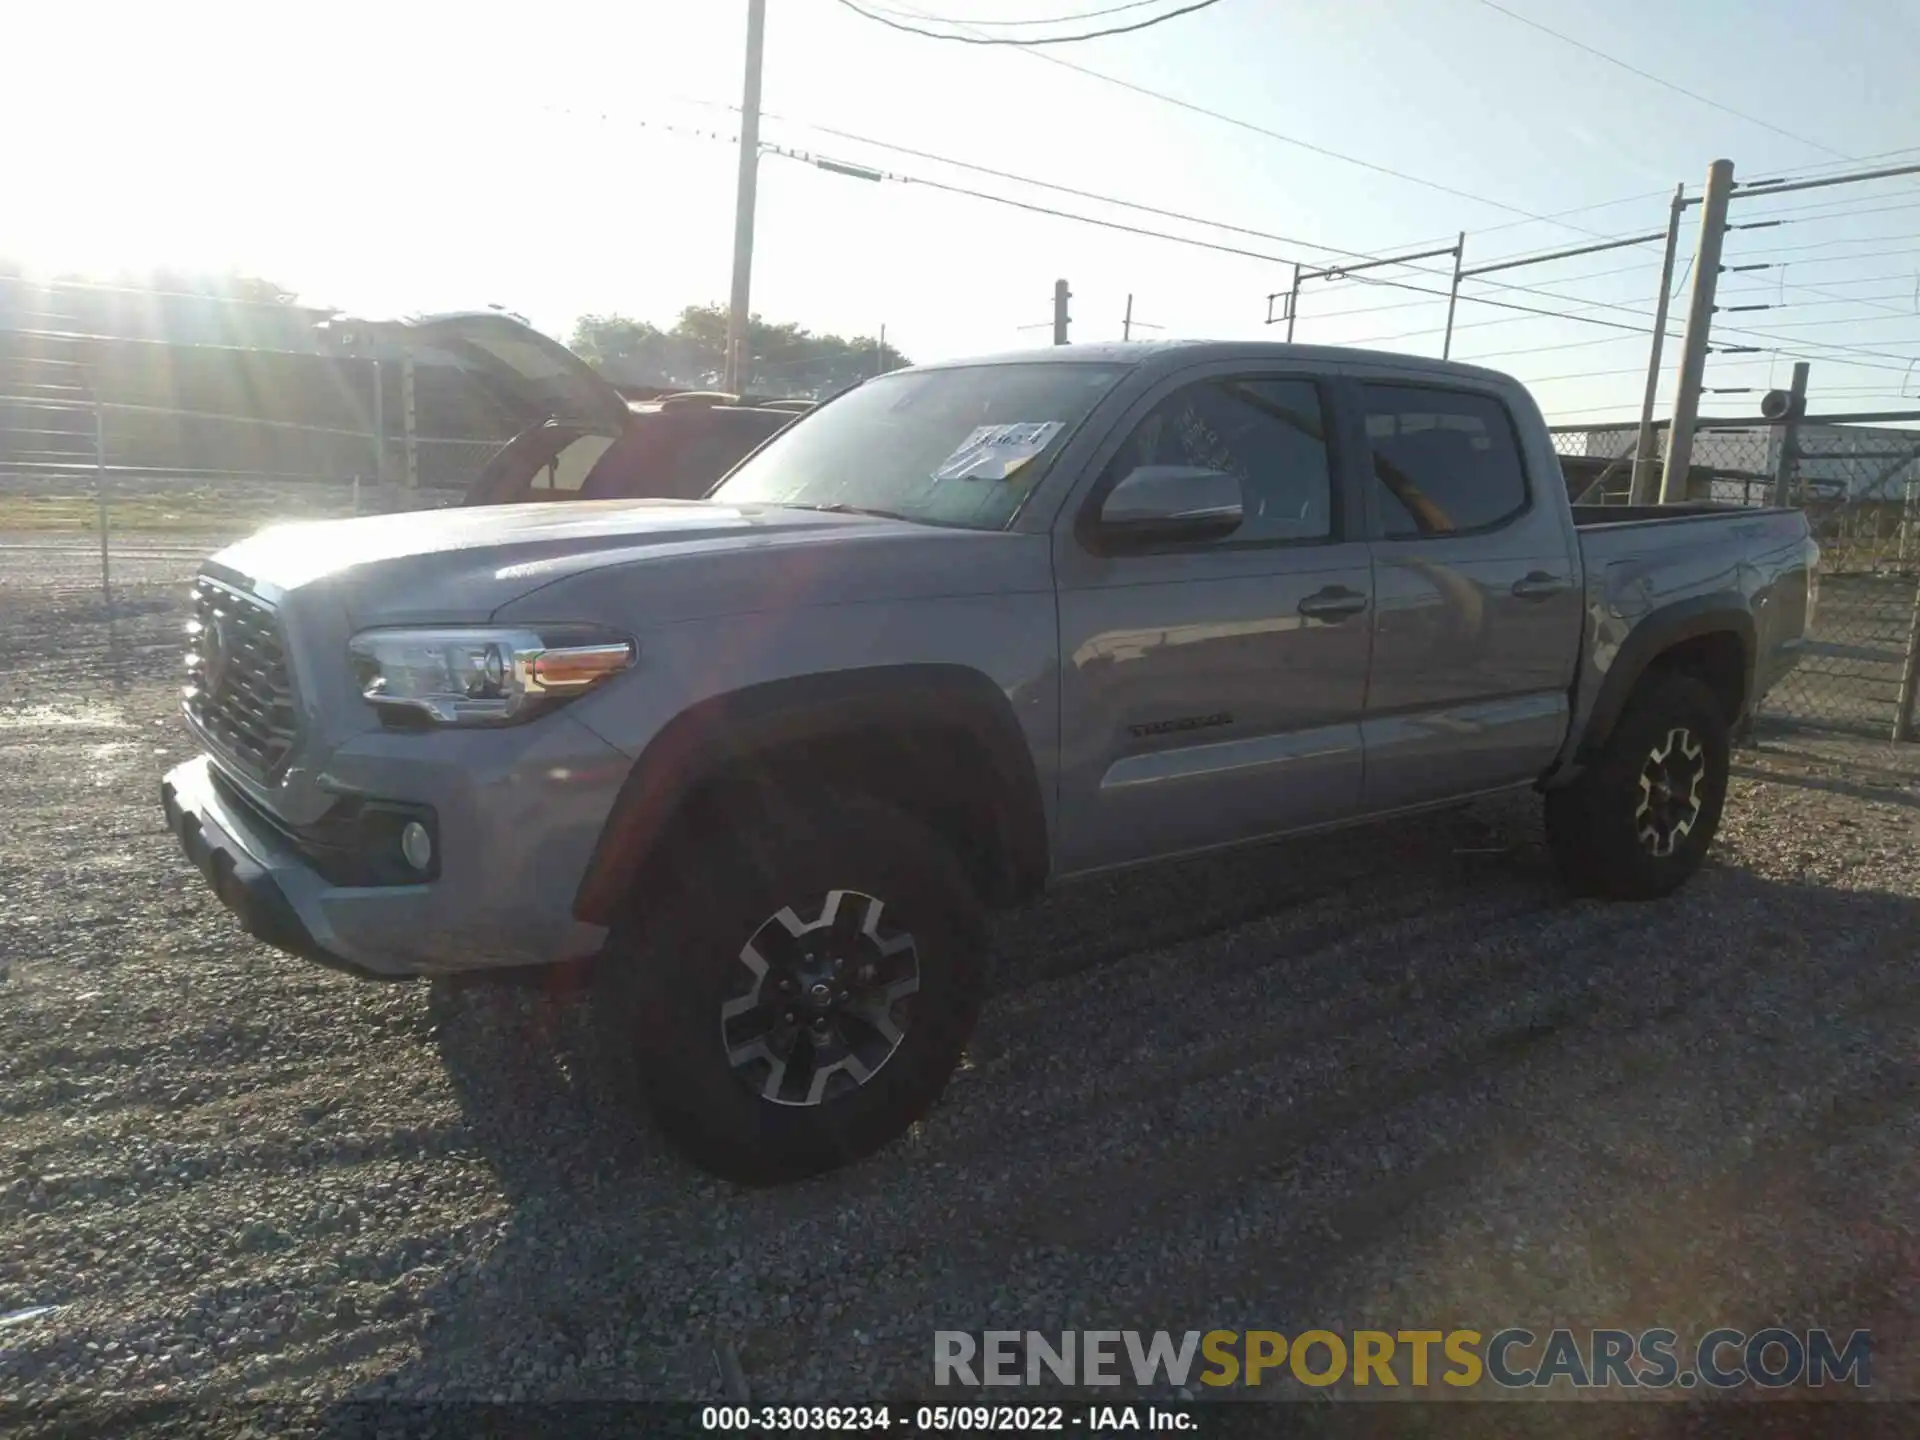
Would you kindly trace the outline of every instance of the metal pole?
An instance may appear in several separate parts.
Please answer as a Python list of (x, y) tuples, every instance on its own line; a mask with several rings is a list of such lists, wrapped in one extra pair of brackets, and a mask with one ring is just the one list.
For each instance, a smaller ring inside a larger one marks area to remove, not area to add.
[(1125, 313), (1123, 320), (1123, 342), (1130, 340), (1130, 335), (1132, 320), (1133, 295), (1130, 293), (1127, 297)]
[(1292, 268), (1293, 274), (1290, 288), (1286, 320), (1287, 326), (1285, 339), (1287, 343), (1293, 343), (1295, 319), (1297, 311), (1302, 275), (1298, 262), (1294, 262)]
[[(1920, 500), (1920, 476), (1911, 468), (1903, 486), (1901, 519), (1899, 528), (1897, 559), (1903, 566), (1908, 559), (1910, 535), (1914, 527), (1916, 502)], [(1920, 454), (1910, 458), (1910, 465), (1920, 460)]]
[(1684, 211), (1685, 185), (1676, 185), (1667, 231), (1648, 362), (1648, 372), (1630, 482), (1629, 503), (1643, 506), (1653, 501), (1655, 489), (1656, 439), (1654, 425), (1654, 413), (1679, 235)]
[(885, 372), (886, 328), (884, 323), (880, 326), (876, 360), (876, 367), (875, 374), (878, 375)]
[(1694, 436), (1713, 314), (1734, 171), (1733, 162), (1720, 158), (1709, 167), (1694, 268), (1692, 291), (1660, 495), (1661, 503), (1672, 503), (1686, 499)]
[(1823, 188), (1878, 179), (1901, 177), (1920, 173), (1920, 164), (1901, 165), (1789, 183), (1754, 182), (1741, 188), (1738, 198), (1763, 198), (1775, 195), (1816, 188)]
[(1467, 268), (1462, 271), (1463, 278), (1475, 277), (1519, 267), (1534, 265), (1640, 245), (1664, 238), (1665, 232), (1651, 232), (1542, 254), (1529, 254), (1516, 258)]
[(1770, 503), (1778, 508), (1789, 504), (1791, 482), (1797, 466), (1800, 417), (1804, 409), (1810, 366), (1807, 361), (1795, 362), (1792, 374), (1789, 411), (1781, 426), (1781, 439)]
[(106, 462), (106, 439), (103, 404), (96, 393), (93, 400), (96, 459), (96, 489), (99, 518), (100, 540), (100, 564), (103, 606), (106, 614), (110, 617), (112, 613), (112, 598), (110, 582), (109, 541), (110, 508)]
[(373, 405), (372, 410), (374, 457), (374, 482), (383, 494), (387, 482), (385, 414), (384, 407), (384, 378), (381, 362), (377, 359), (372, 361), (373, 381)]
[(402, 370), (402, 401), (404, 436), (405, 466), (404, 484), (408, 491), (418, 489), (418, 468), (415, 369), (414, 358), (410, 352), (403, 357)]
[(1068, 343), (1068, 329), (1069, 323), (1068, 304), (1070, 293), (1068, 281), (1064, 279), (1055, 281), (1054, 294), (1053, 333), (1053, 345), (1064, 345)]
[(1443, 345), (1443, 359), (1449, 358), (1457, 302), (1462, 275), (1465, 233), (1460, 231), (1454, 253), (1454, 268), (1449, 293), (1449, 300)]
[(1913, 726), (1916, 703), (1916, 693), (1920, 691), (1920, 579), (1917, 579), (1892, 737), (1896, 744), (1913, 738)]
[(749, 326), (750, 287), (755, 210), (765, 15), (765, 0), (748, 0), (745, 69), (739, 147), (733, 265), (723, 389), (737, 395), (744, 387)]

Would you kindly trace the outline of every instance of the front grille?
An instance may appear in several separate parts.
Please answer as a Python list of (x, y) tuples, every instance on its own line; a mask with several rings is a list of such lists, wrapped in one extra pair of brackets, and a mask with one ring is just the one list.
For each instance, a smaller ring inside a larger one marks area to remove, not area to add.
[(284, 764), (297, 738), (297, 715), (284, 646), (273, 609), (258, 598), (203, 575), (195, 583), (186, 662), (188, 679), (184, 692), (187, 711), (225, 752), (261, 778), (272, 776)]

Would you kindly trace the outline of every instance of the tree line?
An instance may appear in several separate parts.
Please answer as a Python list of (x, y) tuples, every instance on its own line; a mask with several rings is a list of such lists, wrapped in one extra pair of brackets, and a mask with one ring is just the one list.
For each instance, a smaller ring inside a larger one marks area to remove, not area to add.
[[(727, 311), (722, 305), (688, 305), (668, 329), (618, 314), (593, 314), (580, 317), (569, 342), (572, 349), (616, 383), (684, 389), (718, 389), (725, 374)], [(912, 363), (901, 351), (875, 337), (818, 334), (794, 323), (773, 324), (755, 315), (750, 319), (744, 388), (752, 393), (821, 398), (869, 376)]]

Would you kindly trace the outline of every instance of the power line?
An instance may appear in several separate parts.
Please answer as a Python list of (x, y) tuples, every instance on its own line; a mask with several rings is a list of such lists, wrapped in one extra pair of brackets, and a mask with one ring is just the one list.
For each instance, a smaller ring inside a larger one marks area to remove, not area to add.
[[(1910, 309), (1903, 312), (1897, 311), (1882, 315), (1866, 316), (1831, 317), (1816, 320), (1772, 322), (1782, 328), (1803, 328), (1815, 326), (1844, 325), (1857, 325), (1869, 323), (1883, 323), (1890, 319), (1920, 320), (1920, 312)], [(1843, 300), (1839, 303), (1868, 303), (1864, 301)], [(1808, 308), (1814, 308), (1810, 303)]]
[[(1045, 180), (883, 140), (838, 128), (773, 114), (762, 117), (864, 145), (1010, 181), (1157, 216), (1302, 247), (1345, 258), (1373, 261), (1383, 258), (1371, 253), (1338, 247), (1230, 223), (1205, 219), (1160, 207)], [(957, 186), (945, 186), (951, 191), (1064, 219), (1075, 220), (1117, 230), (1281, 264), (1293, 263), (1289, 257), (1270, 256), (1236, 247), (1216, 245), (1212, 243), (1029, 204)], [(1498, 290), (1539, 294), (1570, 303), (1586, 303), (1579, 297), (1559, 296), (1524, 285), (1481, 279), (1476, 282)], [(764, 149), (817, 166), (825, 163), (829, 169), (839, 164), (805, 151), (787, 151), (767, 144)], [(1439, 279), (1451, 279), (1447, 273), (1408, 263), (1400, 268)], [(940, 183), (914, 177), (888, 174), (886, 178), (943, 188)], [(713, 132), (694, 131), (686, 132), (715, 138), (729, 138)], [(1462, 296), (1478, 303), (1490, 303), (1472, 296)], [(1632, 266), (1600, 274), (1623, 273)], [(673, 126), (663, 125), (657, 127), (672, 130)], [(1572, 281), (1591, 277), (1575, 276)]]
[[(1670, 189), (1640, 192), (1613, 200), (1552, 212), (1543, 216), (1478, 227), (1473, 233), (1479, 237), (1542, 221), (1557, 222), (1567, 216), (1612, 208), (1642, 200), (1670, 196)], [(1816, 163), (1782, 172), (1764, 182), (1750, 182), (1744, 189), (1749, 192), (1762, 183), (1772, 183), (1815, 177), (1825, 172), (1860, 164), (1920, 154), (1920, 147), (1905, 147), (1860, 157)], [(1411, 250), (1448, 241), (1457, 231), (1392, 245), (1389, 250)]]
[[(1901, 235), (1890, 235), (1859, 237), (1840, 237), (1800, 245), (1781, 247), (1755, 253), (1747, 258), (1751, 260), (1765, 260), (1779, 255), (1801, 253), (1811, 250), (1825, 249), (1840, 245), (1879, 243), (1883, 241), (1901, 243), (1920, 240), (1920, 232)], [(1835, 257), (1830, 261), (1795, 263), (1841, 263), (1864, 259), (1918, 253), (1912, 250), (1884, 251)]]
[[(1261, 261), (1265, 263), (1289, 263), (1281, 257), (1232, 246), (1061, 210), (966, 187), (909, 175), (867, 170), (863, 167), (854, 167), (806, 152), (768, 145), (767, 151), (809, 164), (844, 170), (870, 178), (890, 179), (899, 183), (918, 184), (929, 188), (1035, 213), (1117, 231)], [(1599, 325), (1639, 334), (1651, 333), (1649, 328), (1603, 321), (1586, 314), (1549, 311), (1474, 295), (1463, 295), (1471, 302), (1515, 311), (1526, 315)], [(1495, 289), (1536, 295), (1567, 304), (1615, 311), (1651, 323), (1651, 315), (1625, 305), (1565, 295), (1538, 287), (1499, 282), (1481, 281)], [(1403, 282), (1370, 277), (1366, 283), (1385, 285), (1439, 298), (1446, 298), (1446, 292)], [(1723, 333), (1797, 343), (1792, 338), (1751, 331), (1738, 331), (1723, 326)], [(1117, 201), (1112, 197), (1100, 197), (1091, 192), (1078, 192), (1082, 196), (1150, 211), (1157, 208), (1141, 206), (1136, 202)], [(990, 172), (1002, 177), (1051, 189), (1048, 182), (1034, 182), (1007, 172)], [(1339, 250), (1334, 247), (1316, 245), (1312, 248), (1371, 259), (1378, 258), (1361, 252)], [(1437, 278), (1449, 278), (1441, 273), (1410, 265), (1406, 269)], [(957, 163), (929, 152), (915, 152), (938, 163)], [(1897, 360), (1906, 358), (1860, 349), (1859, 353)], [(863, 143), (881, 143), (854, 136), (851, 132), (840, 132), (844, 138), (855, 139)], [(969, 162), (957, 162), (965, 168), (976, 168), (988, 173), (990, 167), (971, 167)], [(1436, 332), (1410, 332), (1405, 335), (1384, 338), (1410, 338), (1414, 334)], [(731, 137), (713, 135), (709, 138), (727, 139)], [(1538, 349), (1565, 348), (1571, 347), (1534, 347)], [(1571, 277), (1574, 282), (1586, 277)], [(1838, 350), (1850, 347), (1829, 346)], [(1524, 350), (1509, 353), (1532, 353)], [(1247, 227), (1231, 227), (1242, 231)], [(898, 147), (905, 153), (907, 147)], [(1247, 232), (1261, 235), (1265, 232)]]
[[(1825, 281), (1825, 285), (1837, 286), (1912, 280), (1916, 278), (1916, 270), (1865, 277), (1848, 278)], [(1759, 284), (1746, 287), (1733, 287), (1717, 292), (1723, 296), (1734, 296), (1767, 293), (1776, 289), (1776, 282), (1762, 280)], [(1851, 297), (1833, 296), (1831, 303), (1846, 303)], [(1809, 286), (1789, 287), (1805, 289), (1817, 294), (1828, 293)], [(1804, 265), (1834, 262), (1809, 261), (1805, 262), (1793, 262)], [(1784, 265), (1777, 268), (1784, 270), (1788, 267)]]
[[(1275, 256), (1242, 248), (1079, 214), (945, 182), (900, 173), (874, 170), (865, 172), (804, 151), (764, 143), (764, 150), (782, 157), (825, 168), (846, 170), (898, 183), (911, 184), (1062, 219), (1270, 263), (1289, 263)], [(1461, 295), (1466, 301), (1532, 315), (1646, 333), (1650, 331), (1579, 314), (1551, 311), (1482, 296)], [(1624, 306), (1557, 295), (1529, 287), (1491, 282), (1498, 288), (1538, 293), (1570, 303), (1613, 309), (1651, 321), (1651, 316)], [(1403, 289), (1447, 299), (1448, 292), (1394, 280), (1372, 277), (1350, 276), (1357, 282)]]
[[(1524, 382), (1529, 386), (1583, 379), (1614, 377), (1629, 375), (1642, 376), (1646, 373), (1646, 366), (1637, 366), (1614, 369), (1529, 378)], [(1667, 366), (1663, 366), (1663, 370), (1672, 368), (1678, 364), (1677, 359)]]
[[(1640, 192), (1613, 200), (1552, 212), (1543, 216), (1478, 227), (1473, 233), (1477, 236), (1484, 236), (1542, 221), (1558, 221), (1567, 216), (1612, 208), (1642, 200), (1671, 196), (1671, 189), (1664, 189)], [(1906, 147), (1861, 157), (1813, 164), (1780, 173), (1767, 182), (1812, 178), (1822, 173), (1850, 166), (1920, 153), (1920, 147)], [(1449, 232), (1443, 235), (1431, 236), (1386, 247), (1393, 251), (1417, 249), (1451, 240), (1456, 232)], [(1748, 189), (1762, 182), (1752, 182)]]
[(1493, 352), (1471, 357), (1456, 357), (1471, 363), (1478, 363), (1486, 360), (1580, 348), (1588, 348), (1599, 345), (1620, 343), (1628, 337), (1617, 335), (1610, 335), (1585, 340), (1517, 348), (1501, 352)]
[[(1470, 322), (1454, 325), (1454, 334), (1469, 330), (1519, 323), (1534, 317), (1546, 317), (1618, 330), (1650, 338), (1651, 328), (1642, 329), (1613, 321), (1594, 318), (1578, 312), (1557, 312), (1540, 310), (1463, 295), (1461, 299), (1527, 312), (1518, 318)], [(1381, 335), (1343, 343), (1361, 346), (1445, 334), (1444, 327), (1431, 327), (1412, 331)], [(1667, 338), (1679, 338), (1670, 332)], [(1502, 353), (1529, 353), (1524, 351)]]
[[(1830, 201), (1800, 206), (1786, 206), (1769, 210), (1756, 207), (1750, 212), (1761, 218), (1795, 217), (1791, 223), (1801, 224), (1830, 219), (1852, 219), (1867, 215), (1904, 211), (1920, 208), (1920, 202), (1904, 202), (1899, 204), (1879, 206), (1871, 203), (1886, 196), (1859, 197), (1843, 202)], [(1756, 192), (1744, 198), (1750, 202), (1765, 198), (1764, 192)]]
[[(1671, 196), (1670, 188), (1640, 192), (1613, 200), (1595, 203), (1489, 226), (1478, 227), (1471, 233), (1482, 236), (1537, 223), (1558, 223), (1566, 216), (1583, 214), (1653, 198)], [(1390, 247), (1394, 250), (1410, 250), (1447, 241), (1458, 231), (1408, 242)], [(1583, 233), (1591, 233), (1574, 226), (1562, 226)]]
[(1814, 162), (1757, 180), (1736, 183), (1736, 191), (1754, 192), (1762, 188), (1789, 181), (1812, 178), (1829, 171), (1845, 169), (1852, 166), (1912, 155), (1920, 153), (1920, 146), (1911, 146), (1855, 157), (1841, 158), (1825, 162)]
[[(903, 154), (973, 172), (1074, 196), (1162, 217), (1195, 223), (1207, 227), (1315, 250), (1342, 257), (1380, 263), (1384, 258), (1375, 253), (1353, 250), (1252, 228), (1231, 223), (1211, 220), (1164, 208), (1036, 178), (916, 148), (878, 139), (839, 128), (769, 113), (762, 116), (782, 123), (795, 125), (808, 130), (899, 154)], [(1578, 297), (1557, 296), (1533, 287), (1507, 282), (1494, 281), (1476, 277), (1476, 282), (1496, 289), (1538, 294), (1570, 303), (1581, 303)], [(1614, 269), (1568, 277), (1568, 283), (1575, 283), (1584, 279), (1627, 272), (1639, 267), (1618, 267)], [(1415, 273), (1432, 276), (1437, 279), (1451, 279), (1446, 272), (1433, 270), (1419, 265), (1405, 264), (1400, 267)], [(694, 103), (732, 110), (736, 108), (715, 102), (695, 101)], [(1531, 252), (1516, 252), (1506, 259), (1525, 259)], [(1605, 202), (1601, 205), (1579, 208), (1596, 209), (1623, 202)], [(1086, 218), (1067, 215), (1063, 212), (1043, 212), (1060, 214), (1062, 218)], [(1228, 253), (1243, 254), (1247, 252), (1227, 247)], [(1136, 233), (1156, 236), (1160, 233), (1141, 230)], [(805, 156), (810, 162), (818, 163), (814, 156)], [(1576, 209), (1559, 214), (1580, 213)], [(1126, 85), (1130, 82), (1117, 81), (1113, 83)], [(1602, 239), (1612, 239), (1618, 237), (1598, 236)], [(1279, 263), (1292, 263), (1284, 258)], [(1663, 194), (1668, 192), (1646, 192), (1653, 194)], [(1498, 230), (1509, 227), (1491, 227)], [(1371, 307), (1383, 310), (1389, 307)], [(1089, 220), (1089, 223), (1106, 223)], [(1651, 315), (1643, 317), (1651, 321)], [(1171, 103), (1185, 104), (1175, 100)], [(1259, 258), (1277, 258), (1273, 257), (1254, 257)], [(1113, 78), (1102, 76), (1098, 78)], [(1544, 219), (1553, 217), (1538, 217)]]
[(1353, 259), (1359, 254), (1319, 243), (1227, 222), (1216, 221), (1173, 210), (1040, 179), (875, 138), (833, 127), (774, 115), (762, 117), (883, 150), (1043, 189), (1170, 219), (1182, 220), (1207, 227), (1319, 251)]
[[(1330, 149), (1241, 118), (1091, 68), (1039, 50), (1024, 49), (1020, 52), (1146, 97), (1324, 157), (1459, 198), (1538, 221), (1549, 221), (1550, 217)], [(924, 12), (910, 6), (899, 7), (923, 20), (931, 18)], [(1564, 227), (1591, 236), (1592, 232), (1570, 225)]]
[[(1271, 263), (1288, 263), (1280, 257), (1237, 247), (1074, 213), (952, 184), (909, 175), (866, 170), (862, 167), (853, 167), (805, 152), (769, 145), (767, 151), (809, 164), (844, 170), (870, 178), (890, 179), (899, 183), (919, 184), (925, 187), (1043, 215), (1136, 235)], [(1648, 327), (1631, 326), (1602, 320), (1586, 314), (1544, 310), (1474, 295), (1460, 297), (1472, 302), (1514, 311), (1524, 315), (1566, 320), (1639, 334), (1650, 334), (1651, 315), (1624, 305), (1569, 296), (1538, 287), (1499, 282), (1481, 281), (1496, 289), (1531, 294), (1573, 305), (1611, 310), (1650, 322)], [(1738, 338), (1756, 338), (1805, 345), (1809, 343), (1789, 337), (1722, 326), (1722, 333)], [(1404, 282), (1368, 277), (1366, 283), (1389, 286), (1439, 298), (1446, 298), (1447, 293)], [(1858, 347), (1828, 345), (1821, 348), (1834, 352), (1855, 353), (1883, 359), (1905, 362), (1907, 358)], [(1570, 345), (1537, 347), (1479, 357), (1489, 359), (1504, 355), (1533, 353), (1542, 350), (1573, 348), (1579, 345), (1599, 342), (1574, 342)], [(1416, 331), (1378, 338), (1383, 340), (1410, 338), (1438, 331)], [(1403, 267), (1416, 273), (1449, 279), (1441, 273), (1410, 265)], [(1359, 252), (1337, 250), (1333, 247), (1315, 246), (1338, 254), (1361, 255), (1368, 259), (1379, 258)], [(1858, 361), (1835, 361), (1835, 354), (1814, 357), (1796, 356), (1796, 358), (1819, 358), (1838, 363), (1864, 364)], [(952, 163), (929, 152), (919, 152), (924, 157), (940, 163)], [(1013, 176), (1011, 172), (996, 172), (1002, 177), (1022, 181), (1026, 178)], [(1113, 197), (1095, 197), (1092, 192), (1081, 192), (1083, 198), (1097, 198), (1111, 201)], [(856, 138), (849, 132), (843, 132), (844, 138)], [(1029, 182), (1046, 188), (1046, 182)], [(1131, 207), (1136, 202), (1117, 202)], [(1576, 283), (1581, 277), (1571, 277)], [(1355, 343), (1375, 343), (1370, 340)], [(1868, 366), (1864, 368), (1887, 368)]]
[[(901, 173), (875, 170), (866, 173), (866, 177), (919, 186), (1011, 207), (1029, 212), (1135, 235), (1276, 264), (1291, 263), (1282, 257), (1192, 237), (1177, 235), (1058, 209), (970, 188)], [(858, 170), (806, 152), (763, 142), (762, 149), (768, 153), (818, 167)]]
[[(927, 38), (974, 45), (1022, 47), (1076, 43), (1146, 30), (1180, 17), (1209, 8), (1219, 0), (1194, 0), (1182, 7), (1151, 18), (1109, 28), (1067, 36), (1039, 37), (1031, 39), (946, 33), (919, 28), (865, 8), (851, 0), (836, 0), (845, 8), (862, 17), (901, 32)], [(934, 22), (957, 26), (962, 23), (930, 16), (921, 16)]]
[[(762, 118), (879, 149), (1084, 199), (1211, 228), (1291, 245), (1347, 259), (1377, 261), (1379, 255), (1203, 217), (1013, 172), (793, 117), (763, 111)], [(627, 119), (628, 123), (706, 138), (728, 139), (737, 143), (737, 138), (716, 132), (683, 128), (660, 122)], [(1409, 264), (1402, 268), (1445, 279), (1445, 273)], [(737, 107), (717, 102), (689, 102), (737, 112)], [(1263, 257), (1282, 263), (1292, 263), (1288, 257)], [(816, 158), (807, 154), (789, 157), (815, 162)], [(1498, 288), (1516, 288), (1496, 282), (1484, 281)], [(604, 121), (613, 118), (601, 112), (596, 117)], [(549, 106), (564, 113), (585, 113)], [(1078, 218), (1061, 212), (1062, 218)], [(1153, 236), (1159, 232), (1139, 231)]]
[(1512, 10), (1494, 0), (1478, 0), (1483, 6), (1639, 77), (1706, 106), (1768, 130), (1806, 146), (1843, 159), (1851, 159), (1833, 148), (1791, 132), (1760, 118), (1735, 109), (1638, 67)]
[[(1769, 347), (1770, 352), (1780, 357), (1816, 361), (1826, 364), (1907, 374), (1920, 359), (1895, 355), (1884, 352), (1860, 350), (1852, 347), (1799, 340), (1788, 337), (1755, 334), (1741, 337), (1767, 339), (1785, 342), (1782, 346)], [(1850, 358), (1855, 353), (1873, 356), (1874, 360), (1861, 360)], [(1875, 359), (1893, 361), (1892, 365), (1875, 363)], [(1789, 350), (1785, 345), (1794, 345), (1802, 348)]]
[[(1465, 301), (1524, 313), (1528, 315), (1559, 319), (1632, 331), (1641, 334), (1651, 334), (1650, 326), (1646, 328), (1624, 325), (1619, 322), (1599, 319), (1576, 313), (1550, 311), (1481, 296), (1462, 294), (1457, 298)], [(1449, 293), (1400, 281), (1368, 276), (1351, 275), (1345, 278), (1361, 284), (1386, 286), (1414, 291), (1444, 299), (1449, 298)], [(1632, 314), (1642, 313), (1602, 302), (1583, 302), (1574, 297), (1551, 296), (1578, 304), (1591, 304), (1598, 307), (1622, 310)], [(1507, 287), (1521, 290), (1528, 287)], [(1414, 333), (1440, 333), (1435, 331)], [(1651, 321), (1652, 316), (1643, 317)]]
[(1820, 301), (1811, 302), (1801, 301), (1788, 302), (1787, 308), (1814, 308), (1822, 304), (1851, 304), (1868, 306), (1891, 315), (1909, 315), (1915, 312), (1911, 309), (1897, 310), (1883, 301), (1889, 298), (1909, 298), (1904, 295), (1888, 297), (1849, 297), (1836, 295), (1831, 291), (1784, 280), (1784, 266), (1782, 266), (1781, 289), (1791, 289), (1823, 297)]

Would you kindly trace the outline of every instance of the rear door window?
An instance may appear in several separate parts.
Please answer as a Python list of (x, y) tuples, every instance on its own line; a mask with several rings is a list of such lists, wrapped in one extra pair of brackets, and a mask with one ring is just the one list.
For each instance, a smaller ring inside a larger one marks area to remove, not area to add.
[(1372, 487), (1385, 537), (1397, 539), (1468, 533), (1496, 528), (1522, 513), (1528, 506), (1528, 487), (1515, 428), (1505, 405), (1488, 395), (1426, 387), (1362, 384), (1361, 389), (1371, 455)]

